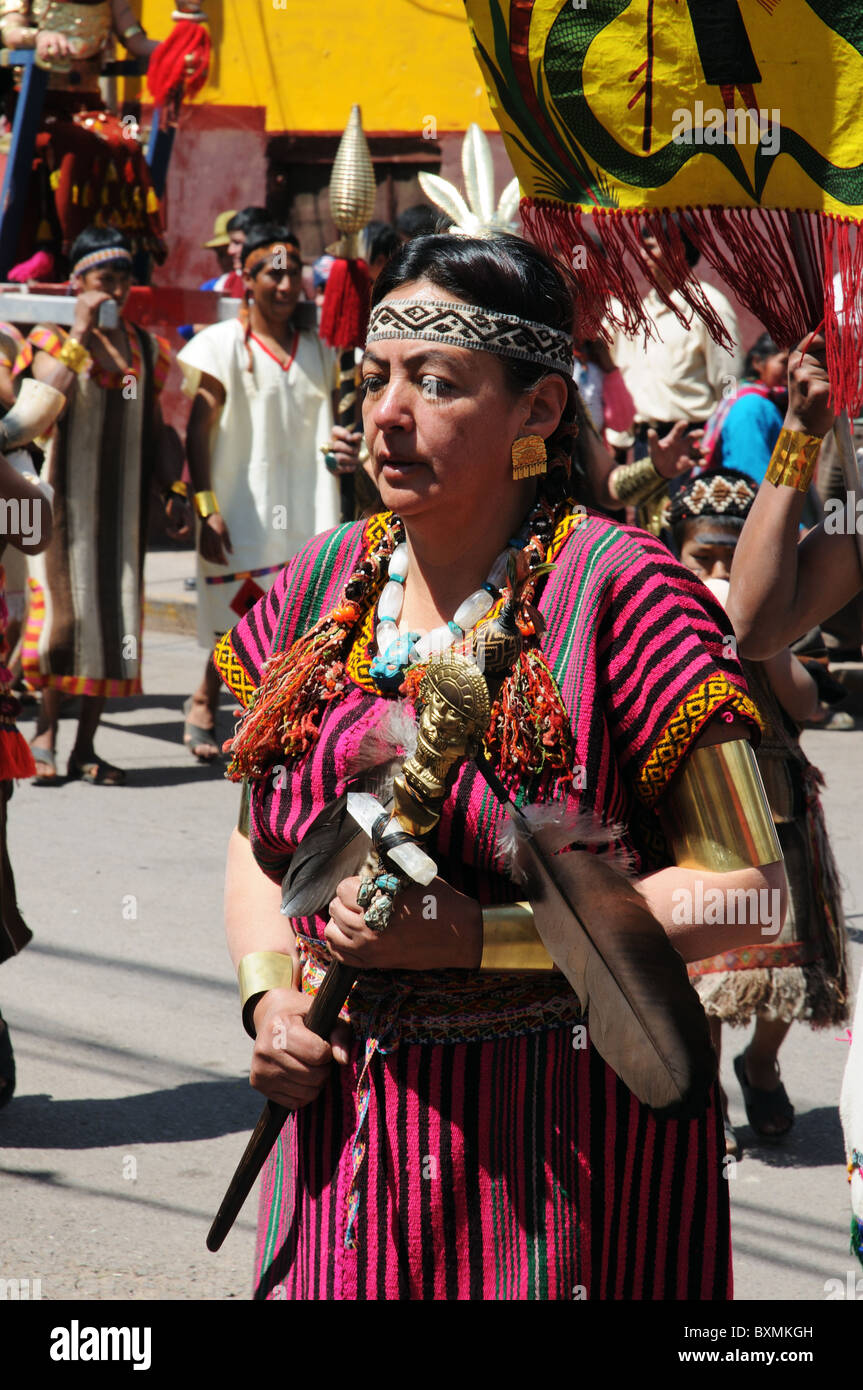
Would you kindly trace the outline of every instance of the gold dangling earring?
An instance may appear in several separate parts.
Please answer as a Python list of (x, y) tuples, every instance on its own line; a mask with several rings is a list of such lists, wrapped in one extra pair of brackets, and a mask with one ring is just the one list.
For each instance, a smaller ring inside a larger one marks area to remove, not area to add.
[(512, 474), (514, 481), (546, 473), (547, 469), (547, 455), (545, 441), (541, 436), (531, 435), (526, 437), (518, 438), (513, 442), (511, 451), (512, 459)]

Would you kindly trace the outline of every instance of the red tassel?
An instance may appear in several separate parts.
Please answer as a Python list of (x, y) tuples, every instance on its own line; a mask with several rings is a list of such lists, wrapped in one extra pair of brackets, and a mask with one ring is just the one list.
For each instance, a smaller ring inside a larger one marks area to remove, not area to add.
[(371, 294), (371, 278), (365, 261), (338, 258), (334, 261), (327, 280), (319, 332), (322, 339), (337, 349), (344, 351), (363, 346), (368, 326)]
[(204, 86), (208, 76), (212, 44), (206, 24), (185, 20), (177, 21), (171, 33), (151, 54), (147, 74), (147, 83), (155, 103), (160, 106), (173, 105), (178, 107), (182, 100), (195, 96)]
[(488, 742), (499, 750), (500, 767), (516, 787), (529, 778), (548, 771), (556, 774), (561, 788), (571, 783), (574, 753), (569, 719), (553, 677), (541, 653), (536, 649), (521, 653), (512, 672), (504, 682), (499, 696), (492, 710)]
[[(728, 347), (728, 334), (685, 262), (681, 229), (780, 346), (793, 347), (823, 319), (834, 410), (857, 414), (863, 401), (863, 300), (859, 288), (863, 280), (863, 241), (854, 222), (825, 213), (799, 212), (793, 214), (818, 290), (817, 303), (807, 289), (807, 278), (798, 265), (790, 211), (755, 208), (686, 208), (678, 211), (679, 224), (664, 211), (603, 210), (583, 214), (579, 208), (524, 198), (520, 207), (526, 233), (561, 266), (573, 287), (576, 301), (576, 336), (583, 338), (599, 337), (604, 317), (627, 334), (652, 334), (652, 326), (644, 320), (636, 269), (653, 278), (641, 252), (641, 228), (656, 236), (681, 280), (679, 292), (688, 307), (702, 318), (715, 341)], [(686, 324), (687, 315), (653, 282), (664, 303)], [(832, 281), (838, 269), (843, 309), (837, 312)], [(617, 299), (620, 309), (612, 314), (608, 300)]]
[(21, 733), (15, 727), (5, 726), (0, 729), (0, 781), (28, 778), (35, 776), (37, 771), (30, 747)]

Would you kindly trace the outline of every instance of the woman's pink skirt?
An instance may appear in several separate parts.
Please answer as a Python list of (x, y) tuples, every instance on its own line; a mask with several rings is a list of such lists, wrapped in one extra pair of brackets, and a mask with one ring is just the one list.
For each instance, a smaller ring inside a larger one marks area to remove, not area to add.
[(261, 1299), (654, 1299), (727, 1299), (731, 1297), (730, 1216), (718, 1091), (705, 1117), (688, 1122), (655, 1121), (585, 1042), (584, 1028), (568, 1025), (511, 1037), (455, 1044), (402, 1042), (390, 1052), (356, 1049), (350, 1067), (333, 1069), (332, 1082), (315, 1103), (292, 1116), (262, 1175), (254, 1297)]

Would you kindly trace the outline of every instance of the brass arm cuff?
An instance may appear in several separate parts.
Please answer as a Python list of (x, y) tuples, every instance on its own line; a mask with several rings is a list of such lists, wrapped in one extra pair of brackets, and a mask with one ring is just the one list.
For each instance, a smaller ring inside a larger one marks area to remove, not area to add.
[(739, 739), (695, 749), (686, 760), (669, 788), (662, 807), (662, 820), (677, 866), (720, 872), (729, 872), (780, 862), (783, 856), (753, 749), (747, 740)]
[(252, 1012), (260, 996), (272, 989), (292, 987), (294, 960), (290, 955), (273, 951), (247, 953), (241, 960), (238, 967), (238, 980), (240, 992), (243, 1024), (246, 1031), (253, 1039), (256, 1035), (252, 1021)]
[(782, 485), (792, 487), (803, 493), (807, 492), (813, 476), (823, 440), (819, 437), (806, 435), (783, 427), (776, 442), (765, 477), (774, 486)]
[(523, 972), (546, 971), (556, 968), (535, 927), (533, 909), (527, 901), (494, 905), (482, 908), (483, 930), (483, 951), (480, 967), (482, 971), (505, 972)]
[(70, 370), (76, 374), (80, 374), (89, 367), (91, 360), (90, 355), (82, 344), (75, 338), (67, 337), (58, 355), (58, 360)]
[(610, 480), (617, 499), (623, 504), (633, 506), (640, 505), (665, 485), (666, 481), (656, 469), (650, 459), (646, 458), (633, 463), (621, 465), (614, 470)]
[(220, 508), (217, 499), (213, 491), (209, 490), (196, 492), (194, 496), (194, 506), (198, 515), (202, 520), (213, 514), (220, 513)]

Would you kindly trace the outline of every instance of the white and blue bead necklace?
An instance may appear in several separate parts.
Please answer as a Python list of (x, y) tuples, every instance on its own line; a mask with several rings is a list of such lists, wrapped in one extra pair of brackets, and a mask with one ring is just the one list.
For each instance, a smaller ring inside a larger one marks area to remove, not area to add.
[(397, 545), (389, 560), (387, 581), (378, 599), (375, 635), (377, 653), (369, 668), (371, 677), (385, 687), (396, 687), (402, 683), (406, 669), (411, 665), (424, 662), (448, 649), (454, 642), (463, 640), (489, 612), (499, 597), (507, 578), (507, 567), (511, 553), (524, 549), (529, 537), (521, 534), (511, 540), (506, 550), (497, 557), (484, 584), (465, 599), (456, 610), (452, 619), (423, 635), (416, 632), (399, 633), (398, 623), (404, 602), (404, 588), (409, 566), (409, 551), (405, 541)]

